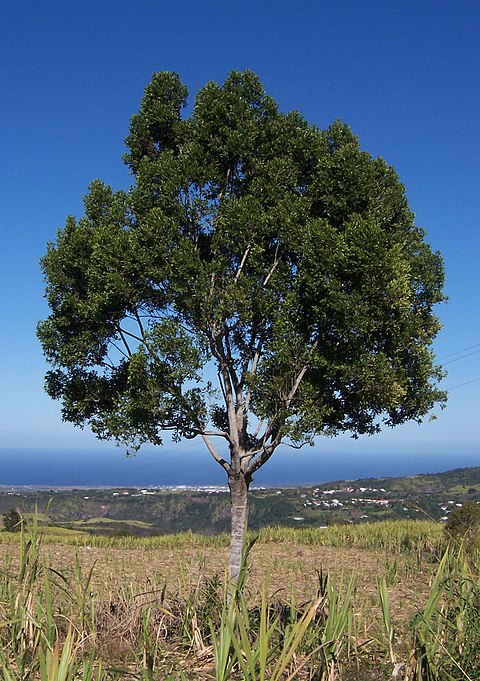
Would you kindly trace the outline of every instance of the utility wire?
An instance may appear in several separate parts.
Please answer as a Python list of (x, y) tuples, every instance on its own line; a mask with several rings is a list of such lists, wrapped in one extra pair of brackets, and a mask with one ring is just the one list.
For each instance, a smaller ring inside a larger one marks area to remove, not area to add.
[[(176, 461), (192, 456), (193, 452), (178, 451), (178, 453), (166, 452), (160, 452), (146, 457), (138, 457), (139, 465), (135, 466), (134, 471), (118, 470), (119, 464), (114, 464), (90, 469), (87, 476), (83, 477), (83, 479), (76, 483), (77, 486), (82, 487), (92, 484), (91, 480), (98, 478), (99, 474), (111, 472), (123, 477), (130, 475), (132, 472), (136, 473), (137, 471), (142, 470), (151, 466), (151, 462), (155, 459), (158, 464), (168, 463), (174, 460)], [(135, 456), (119, 458), (119, 462), (135, 458)], [(134, 487), (138, 487), (138, 485), (130, 485)], [(186, 470), (189, 468), (179, 469)]]
[(478, 347), (480, 347), (480, 342), (475, 344), (467, 347), (454, 352), (450, 353), (439, 358), (438, 357), (438, 361), (443, 361), (443, 360), (448, 358)]
[(448, 388), (447, 386), (446, 390), (447, 392), (464, 386), (472, 383), (480, 381), (480, 377), (467, 381), (460, 384), (455, 385)]
[(452, 363), (466, 358), (476, 354), (480, 353), (480, 349), (474, 351), (456, 358), (443, 363), (443, 365), (451, 364)]

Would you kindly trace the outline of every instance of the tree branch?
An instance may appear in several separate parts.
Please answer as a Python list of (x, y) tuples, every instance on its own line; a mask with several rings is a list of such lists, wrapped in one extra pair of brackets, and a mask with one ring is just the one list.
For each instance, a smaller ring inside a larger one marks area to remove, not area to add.
[(226, 394), (223, 377), (220, 368), (218, 368), (217, 373), (218, 380), (224, 400), (224, 401), (226, 405), (227, 399)]
[(259, 444), (260, 448), (265, 446), (270, 437), (272, 442), (277, 436), (280, 430), (285, 421), (285, 417), (280, 417), (282, 416), (278, 415), (271, 418), (266, 427), (265, 431), (259, 440)]
[(229, 440), (230, 438), (228, 433), (224, 431), (199, 431), (198, 433), (199, 435), (203, 435), (209, 437), (222, 437), (225, 439)]
[(240, 382), (237, 374), (234, 368), (233, 359), (230, 342), (230, 330), (227, 326), (224, 338), (225, 338), (225, 351), (227, 362), (228, 371), (229, 373), (233, 388), (238, 397)]
[(220, 456), (211, 442), (207, 434), (202, 434), (201, 436), (203, 440), (206, 445), (208, 450), (216, 462), (221, 466), (230, 474), (231, 469), (230, 465)]
[[(267, 462), (282, 440), (280, 433), (281, 429), (285, 422), (286, 416), (278, 416), (269, 422), (263, 435), (260, 439), (260, 444), (262, 448), (261, 453), (255, 458), (251, 462), (248, 468), (248, 473), (252, 474)], [(288, 395), (284, 401), (287, 411), (309, 366), (308, 360), (299, 372)], [(309, 350), (309, 359), (318, 345), (318, 338), (312, 344)], [(271, 440), (269, 445), (265, 445), (269, 438)], [(290, 445), (295, 448), (299, 448), (294, 445)]]
[(118, 324), (118, 329), (120, 334), (122, 335), (122, 340), (123, 338), (123, 334), (130, 337), (146, 346), (148, 349), (148, 345), (144, 338), (143, 338), (124, 329), (122, 329)]
[(247, 473), (251, 475), (265, 464), (273, 454), (275, 450), (280, 443), (280, 440), (272, 442), (268, 447), (264, 446), (262, 451), (256, 458), (252, 458), (249, 467), (248, 465)]
[[(249, 373), (253, 375), (255, 374), (258, 364), (260, 358), (261, 350), (263, 343), (263, 336), (261, 336), (258, 341), (252, 361), (252, 365), (251, 369)], [(250, 407), (251, 397), (251, 391), (252, 390), (248, 389), (245, 399), (245, 413), (248, 413)]]
[(218, 363), (218, 376), (224, 399), (227, 412), (231, 442), (231, 447), (238, 446), (238, 432), (236, 426), (236, 418), (234, 398), (234, 392), (228, 366), (228, 361), (220, 338), (214, 337), (211, 328), (208, 333), (212, 352)]
[(258, 436), (260, 431), (263, 426), (264, 422), (263, 419), (261, 419), (258, 424), (256, 429), (252, 436), (255, 440)]
[(240, 276), (251, 248), (251, 242), (246, 248), (243, 255), (239, 266), (234, 278), (234, 282), (235, 284), (238, 280)]
[[(105, 359), (102, 361), (101, 361), (99, 365), (103, 367), (105, 367), (109, 369), (115, 369), (115, 366), (108, 356), (108, 354)], [(121, 352), (119, 348), (117, 348), (120, 352)]]
[(118, 327), (118, 330), (122, 341), (126, 349), (126, 353), (115, 343), (111, 340), (111, 344), (125, 357), (129, 358), (133, 355), (128, 344), (120, 327)]
[(199, 427), (195, 428), (192, 428), (191, 431), (193, 433), (193, 437), (199, 436), (204, 437), (202, 436), (209, 437), (221, 437), (225, 439), (229, 444), (232, 442), (229, 434), (225, 431), (208, 431), (204, 430)]
[(277, 243), (277, 247), (276, 248), (274, 261), (272, 266), (266, 278), (263, 283), (263, 287), (266, 287), (277, 266), (280, 261), (280, 258), (278, 258), (279, 243)]
[(298, 374), (290, 391), (288, 395), (285, 400), (285, 405), (288, 410), (292, 401), (305, 374), (308, 369), (309, 365), (309, 361), (314, 351), (318, 345), (318, 337), (312, 344), (309, 350), (309, 355), (307, 360), (302, 368)]
[(310, 444), (310, 442), (309, 441), (305, 441), (300, 444), (296, 445), (298, 444), (284, 442), (280, 443), (283, 445), (296, 450), (299, 450), (308, 444)]
[(134, 314), (136, 320), (138, 324), (140, 330), (141, 336), (145, 343), (145, 334), (143, 325), (137, 309), (135, 309)]

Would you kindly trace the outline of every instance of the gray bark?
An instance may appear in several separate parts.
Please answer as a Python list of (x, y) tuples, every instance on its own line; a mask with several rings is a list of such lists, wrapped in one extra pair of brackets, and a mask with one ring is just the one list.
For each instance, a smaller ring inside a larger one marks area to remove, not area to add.
[(235, 585), (238, 580), (241, 567), (245, 533), (247, 528), (248, 506), (248, 489), (249, 485), (242, 471), (229, 475), (228, 482), (230, 491), (231, 507), (231, 532), (230, 555), (230, 577)]

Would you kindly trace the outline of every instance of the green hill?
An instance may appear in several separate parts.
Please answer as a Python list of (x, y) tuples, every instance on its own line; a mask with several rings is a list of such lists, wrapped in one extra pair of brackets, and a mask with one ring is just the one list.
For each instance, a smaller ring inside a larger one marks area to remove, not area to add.
[[(480, 467), (458, 469), (438, 474), (391, 478), (367, 478), (354, 481), (342, 480), (309, 487), (251, 489), (249, 528), (255, 530), (272, 524), (290, 527), (325, 526), (340, 523), (358, 523), (411, 518), (420, 519), (446, 520), (454, 508), (468, 500), (480, 502)], [(192, 530), (206, 535), (228, 531), (230, 521), (229, 498), (226, 490), (211, 489), (179, 490), (151, 489), (69, 489), (59, 488), (47, 491), (30, 491), (23, 488), (16, 488), (0, 493), (0, 515), (15, 507), (25, 515), (38, 510), (40, 522), (98, 534), (132, 534), (143, 536)]]

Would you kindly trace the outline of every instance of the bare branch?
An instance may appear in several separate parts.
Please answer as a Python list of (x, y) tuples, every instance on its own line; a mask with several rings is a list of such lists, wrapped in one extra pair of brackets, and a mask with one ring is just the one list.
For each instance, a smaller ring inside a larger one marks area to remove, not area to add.
[(217, 463), (225, 469), (229, 474), (230, 470), (230, 466), (227, 461), (220, 456), (213, 445), (209, 438), (207, 434), (202, 434), (201, 436), (207, 447), (210, 453)]
[(227, 402), (226, 393), (222, 374), (219, 368), (217, 372), (218, 380), (221, 389), (225, 404)]
[(230, 433), (232, 440), (231, 445), (238, 445), (238, 434), (236, 428), (236, 418), (234, 398), (234, 392), (231, 377), (228, 366), (228, 359), (225, 355), (225, 351), (220, 338), (213, 335), (212, 328), (208, 332), (210, 344), (212, 352), (218, 363), (218, 373), (219, 381), (222, 391), (226, 407)]
[(227, 440), (230, 440), (230, 437), (228, 433), (224, 431), (199, 431), (199, 433), (197, 434), (203, 435), (209, 437), (222, 437)]
[(210, 298), (213, 294), (213, 293), (215, 286), (215, 272), (212, 272), (211, 276), (210, 291)]
[(251, 451), (247, 451), (247, 452), (239, 456), (240, 461), (247, 460), (247, 465), (254, 455)]
[[(253, 358), (252, 362), (252, 366), (250, 372), (253, 376), (255, 373), (257, 368), (261, 353), (261, 349), (263, 344), (263, 337), (260, 337), (257, 344)], [(251, 397), (251, 391), (252, 390), (248, 389), (245, 399), (245, 413), (248, 413), (250, 407)]]
[(253, 435), (253, 438), (257, 438), (259, 434), (262, 427), (263, 427), (264, 421), (265, 420), (261, 419), (258, 424), (256, 429)]
[(237, 374), (234, 368), (233, 359), (230, 342), (230, 336), (229, 329), (227, 326), (225, 336), (225, 346), (228, 370), (233, 387), (238, 399), (239, 388), (241, 390), (240, 382)]
[(276, 257), (278, 256), (279, 244), (277, 244), (275, 255), (274, 262), (268, 274), (263, 283), (263, 287), (266, 287), (277, 266), (280, 261), (280, 258)]
[[(284, 425), (286, 416), (277, 416), (271, 419), (267, 426), (263, 435), (260, 439), (260, 444), (262, 449), (257, 457), (252, 460), (247, 471), (251, 474), (257, 470), (266, 463), (283, 439), (280, 434), (282, 426)], [(307, 360), (297, 375), (291, 389), (284, 402), (287, 411), (309, 366), (309, 361)], [(318, 345), (318, 338), (312, 345), (309, 350), (309, 360)], [(299, 448), (304, 445), (299, 446), (290, 444), (292, 448)], [(270, 444), (266, 444), (270, 438)]]
[(280, 443), (283, 445), (296, 450), (300, 450), (301, 449), (308, 444), (310, 444), (310, 442), (309, 441), (305, 441), (300, 444), (296, 445), (298, 444), (284, 442)]
[(263, 447), (263, 449), (260, 454), (256, 458), (252, 459), (247, 472), (251, 475), (265, 464), (273, 454), (275, 450), (280, 442), (275, 442), (277, 443), (273, 443), (267, 447)]
[(135, 310), (134, 313), (135, 318), (138, 324), (141, 334), (143, 340), (145, 340), (145, 334), (143, 325), (141, 319), (137, 310)]
[(281, 416), (278, 414), (271, 418), (267, 425), (263, 434), (259, 440), (259, 446), (260, 448), (266, 445), (267, 441), (270, 439), (271, 443), (277, 438), (280, 431), (285, 421), (285, 416)]
[(285, 404), (288, 410), (292, 401), (305, 374), (308, 369), (309, 365), (309, 361), (314, 351), (318, 345), (318, 337), (312, 345), (309, 350), (309, 355), (307, 360), (302, 368), (298, 374), (290, 391), (285, 401)]
[(199, 427), (191, 429), (192, 437), (197, 437), (198, 435), (208, 437), (221, 437), (225, 439), (230, 444), (232, 441), (228, 432), (222, 431), (207, 431)]
[(126, 350), (126, 352), (123, 351), (115, 342), (111, 341), (110, 340), (111, 343), (124, 357), (129, 358), (132, 356), (132, 353), (124, 335), (119, 326), (118, 329), (121, 339), (122, 340)]
[(261, 353), (261, 351), (263, 343), (263, 338), (261, 338), (258, 343), (255, 352), (252, 362), (252, 366), (250, 370), (250, 374), (255, 374), (257, 368)]
[(246, 248), (243, 255), (238, 269), (235, 275), (234, 280), (235, 284), (238, 280), (240, 276), (251, 248), (251, 242)]
[(146, 343), (145, 339), (124, 329), (122, 329), (119, 325), (118, 328), (119, 332), (122, 336), (122, 340), (124, 335), (128, 336), (148, 347), (147, 343)]

